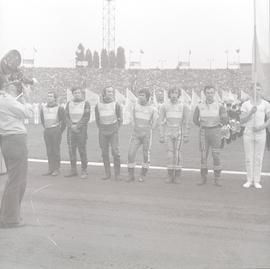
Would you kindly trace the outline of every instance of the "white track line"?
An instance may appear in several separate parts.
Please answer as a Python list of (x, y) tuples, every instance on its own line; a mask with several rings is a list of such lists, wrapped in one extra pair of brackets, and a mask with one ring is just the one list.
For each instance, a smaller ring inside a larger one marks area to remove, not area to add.
[[(236, 171), (222, 170), (223, 175), (224, 174), (241, 175), (246, 175), (246, 172), (242, 171)], [(47, 160), (37, 159), (28, 159), (29, 162), (38, 163), (45, 163), (49, 162)], [(190, 168), (182, 168), (182, 171), (193, 172), (200, 172), (200, 169)], [(150, 169), (159, 170), (164, 170), (168, 169), (166, 167), (158, 166), (150, 166)], [(88, 162), (88, 165), (93, 166), (103, 166), (103, 163), (95, 162)], [(262, 172), (261, 175), (264, 176), (270, 176), (270, 173)], [(68, 161), (61, 161), (61, 164), (70, 164), (70, 162)], [(127, 164), (121, 164), (121, 167), (126, 168), (127, 168)], [(212, 169), (208, 172), (213, 173)], [(135, 166), (138, 168), (140, 168), (140, 166)], [(78, 164), (80, 164), (80, 161), (78, 161)]]

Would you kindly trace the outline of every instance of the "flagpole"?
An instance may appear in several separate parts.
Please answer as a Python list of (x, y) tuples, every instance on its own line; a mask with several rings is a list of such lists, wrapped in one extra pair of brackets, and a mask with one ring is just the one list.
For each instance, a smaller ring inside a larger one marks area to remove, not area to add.
[(130, 70), (131, 57), (131, 50), (129, 50), (129, 68)]
[[(253, 47), (253, 77), (254, 81), (253, 90), (254, 106), (258, 107), (257, 106), (256, 90), (257, 78), (257, 38), (256, 11), (256, 0), (253, 0), (254, 18), (254, 30), (253, 36), (254, 34)], [(256, 135), (254, 131), (253, 132), (254, 136), (253, 145), (253, 161), (252, 165), (253, 169), (253, 173), (252, 176), (254, 180), (254, 168), (256, 159), (255, 154), (255, 148), (256, 150), (255, 141), (255, 137)], [(255, 112), (253, 115), (253, 125), (255, 128), (256, 123)]]
[(269, 9), (268, 19), (269, 21), (269, 36), (268, 37), (269, 41), (268, 39), (269, 44), (267, 45), (269, 45), (269, 49), (268, 53), (269, 53), (268, 57), (270, 58), (270, 0), (269, 1), (268, 5)]
[(189, 50), (188, 61), (189, 65), (189, 69), (190, 69), (191, 61), (191, 50)]
[(254, 65), (253, 69), (254, 87), (254, 99), (255, 105), (257, 100), (256, 96), (256, 92), (257, 76), (257, 30), (256, 13), (256, 0), (253, 0), (254, 10), (254, 35), (253, 52), (253, 62), (254, 60), (253, 67)]

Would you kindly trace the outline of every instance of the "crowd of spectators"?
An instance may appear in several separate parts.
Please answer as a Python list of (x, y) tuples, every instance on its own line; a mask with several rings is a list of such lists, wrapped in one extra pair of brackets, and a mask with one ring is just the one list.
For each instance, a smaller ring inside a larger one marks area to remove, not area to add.
[(36, 85), (34, 95), (35, 102), (43, 102), (49, 89), (57, 92), (60, 98), (64, 103), (66, 96), (66, 90), (75, 85), (79, 85), (99, 94), (104, 86), (111, 85), (120, 92), (124, 93), (127, 88), (136, 93), (137, 90), (143, 87), (148, 87), (152, 90), (168, 89), (173, 86), (177, 86), (183, 88), (190, 96), (193, 89), (199, 94), (205, 85), (214, 85), (219, 92), (229, 90), (233, 93), (239, 95), (242, 89), (244, 91), (248, 88), (251, 81), (251, 73), (246, 70), (236, 69), (219, 69), (215, 70), (193, 69), (168, 70), (164, 69), (132, 70), (117, 69), (111, 70), (84, 68), (24, 68), (25, 76), (34, 77), (40, 82)]

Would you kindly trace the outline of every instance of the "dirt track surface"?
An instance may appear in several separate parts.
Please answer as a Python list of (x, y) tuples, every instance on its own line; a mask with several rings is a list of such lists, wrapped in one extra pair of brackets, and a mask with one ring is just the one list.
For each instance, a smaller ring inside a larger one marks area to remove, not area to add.
[[(130, 183), (100, 180), (104, 169), (89, 166), (89, 179), (83, 180), (78, 178), (68, 179), (61, 176), (56, 178), (39, 176), (47, 169), (45, 164), (30, 164), (28, 186), (22, 206), (22, 215), (27, 226), (19, 229), (0, 230), (0, 269), (38, 269), (42, 268), (89, 269), (141, 269), (218, 268), (270, 268), (270, 178), (262, 178), (263, 190), (257, 190), (253, 188), (247, 190), (240, 187), (244, 181), (244, 176), (223, 175), (223, 187), (214, 187), (211, 176), (207, 185), (200, 187), (196, 185), (199, 173), (184, 173), (182, 184), (164, 184), (165, 171), (150, 171), (147, 181), (143, 183)], [(0, 176), (0, 193), (3, 189), (5, 178)], [(63, 166), (62, 173), (68, 172), (68, 166)], [(122, 176), (126, 176), (125, 170)]]

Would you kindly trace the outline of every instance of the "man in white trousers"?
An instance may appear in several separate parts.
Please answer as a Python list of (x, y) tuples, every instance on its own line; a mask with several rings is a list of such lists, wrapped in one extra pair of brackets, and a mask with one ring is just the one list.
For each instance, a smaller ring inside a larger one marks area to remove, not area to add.
[[(7, 171), (5, 163), (1, 150), (0, 151), (0, 176), (3, 175), (4, 175), (8, 172)], [(1, 141), (0, 139), (0, 143), (1, 145)]]
[[(261, 174), (262, 165), (265, 147), (266, 137), (266, 129), (270, 124), (270, 104), (266, 101), (261, 98), (261, 85), (257, 83), (256, 86), (256, 99), (253, 92), (254, 83), (250, 88), (250, 100), (244, 102), (241, 108), (241, 123), (245, 125), (245, 129), (243, 139), (244, 144), (245, 158), (247, 177), (247, 181), (242, 187), (248, 188), (254, 184), (254, 188), (261, 189), (262, 185), (260, 184)], [(265, 122), (265, 118), (267, 119)]]

